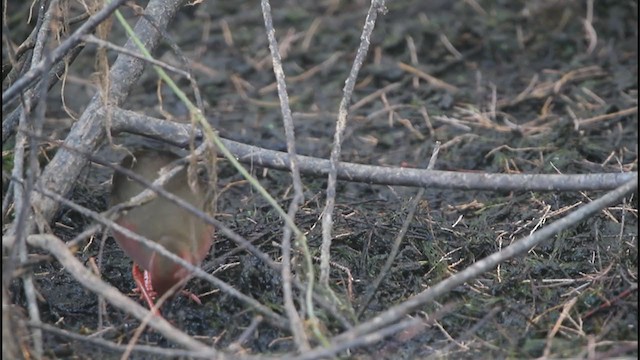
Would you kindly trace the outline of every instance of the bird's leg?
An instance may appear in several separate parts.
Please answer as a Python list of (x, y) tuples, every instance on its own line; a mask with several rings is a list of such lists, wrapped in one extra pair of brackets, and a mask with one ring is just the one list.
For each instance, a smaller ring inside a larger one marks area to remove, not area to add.
[(158, 310), (155, 306), (154, 301), (157, 295), (153, 288), (151, 280), (151, 275), (147, 271), (141, 272), (141, 271), (138, 265), (134, 263), (132, 269), (132, 275), (135, 282), (137, 286), (136, 292), (140, 292), (141, 298), (145, 300), (151, 309), (154, 310), (154, 313), (159, 314)]
[(202, 305), (202, 303), (199, 297), (195, 294), (187, 290), (182, 290), (181, 293), (183, 296), (187, 297), (199, 305)]
[[(199, 297), (193, 293), (185, 289), (183, 289), (180, 291), (182, 295), (190, 299), (199, 305), (203, 305)], [(183, 259), (192, 263), (194, 262), (189, 259), (193, 259), (191, 254), (187, 252), (182, 252), (181, 255), (182, 259)], [(181, 270), (186, 271), (184, 268)], [(183, 277), (186, 277), (186, 273), (184, 274), (185, 276)]]

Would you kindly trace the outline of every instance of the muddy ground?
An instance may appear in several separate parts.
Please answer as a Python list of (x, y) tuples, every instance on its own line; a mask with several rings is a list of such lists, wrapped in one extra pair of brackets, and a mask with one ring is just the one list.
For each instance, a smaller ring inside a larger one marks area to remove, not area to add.
[[(638, 10), (636, 1), (596, 1), (590, 19), (586, 1), (436, 1), (388, 1), (388, 13), (378, 18), (367, 60), (358, 79), (353, 104), (386, 86), (388, 90), (351, 112), (343, 149), (343, 161), (375, 165), (425, 167), (437, 140), (443, 144), (435, 168), (442, 170), (511, 173), (581, 173), (637, 171), (638, 127)], [(637, 196), (541, 244), (526, 256), (509, 261), (422, 308), (415, 316), (451, 307), (436, 322), (412, 337), (392, 336), (365, 348), (358, 348), (342, 358), (504, 358), (637, 356), (638, 325), (637, 262)], [(553, 221), (605, 192), (491, 192), (427, 189), (392, 269), (358, 321), (368, 319)], [(182, 10), (168, 30), (191, 63), (210, 120), (223, 137), (275, 150), (285, 150), (284, 133), (259, 2), (208, 1)], [(328, 158), (344, 82), (352, 64), (369, 3), (363, 1), (345, 2), (273, 1), (274, 24), (283, 53), (299, 154)], [(377, 275), (406, 216), (408, 204), (418, 189), (341, 182), (338, 187), (332, 260), (350, 271), (354, 280), (351, 294), (343, 271), (336, 268), (332, 274), (333, 289), (357, 312), (368, 285)], [(102, 338), (126, 345), (139, 324), (138, 320), (108, 305), (99, 329), (97, 297), (83, 289), (57, 262), (45, 257), (33, 268), (44, 323), (85, 335), (100, 333)], [(204, 281), (192, 280), (188, 289), (203, 296), (201, 306), (179, 296), (163, 309), (166, 318), (201, 341), (224, 348), (236, 341), (257, 314)], [(283, 225), (276, 214), (227, 162), (220, 161), (218, 218), (277, 260)], [(216, 264), (216, 276), (282, 314), (280, 278), (250, 254), (234, 252), (235, 244), (219, 235), (214, 251), (204, 264)], [(93, 50), (88, 48), (71, 67), (64, 92), (58, 85), (49, 93), (48, 126), (62, 133), (71, 122), (69, 113), (78, 115), (96, 90), (89, 80), (93, 69)], [(184, 120), (187, 111), (164, 86), (160, 108), (155, 74), (148, 70), (123, 107), (161, 118), (167, 113)], [(305, 202), (296, 220), (317, 255), (321, 239), (319, 222), (327, 179), (304, 177)], [(86, 171), (71, 197), (92, 210), (105, 211), (108, 203), (109, 174), (95, 165)], [(110, 237), (104, 244), (101, 278), (133, 297), (130, 262)], [(242, 345), (244, 354), (273, 354), (295, 350), (290, 334), (263, 322)], [(119, 358), (118, 353), (44, 331), (48, 358)], [(291, 180), (286, 172), (252, 168), (253, 173), (284, 207), (292, 197)], [(68, 240), (92, 222), (81, 215), (63, 207), (53, 223), (53, 233)], [(12, 4), (8, 25), (14, 30), (12, 41), (18, 43), (28, 8)], [(77, 255), (84, 263), (98, 256), (102, 235), (97, 233), (91, 242), (78, 249)], [(154, 331), (145, 330), (138, 344), (172, 346)], [(154, 55), (170, 63), (179, 63), (165, 44)], [(14, 282), (12, 301), (25, 305), (20, 283)], [(110, 40), (122, 45), (122, 30), (115, 24)], [(426, 81), (410, 69), (417, 69), (437, 79)], [(341, 328), (325, 318), (328, 334)], [(145, 358), (142, 353), (133, 352), (132, 358)], [(60, 94), (65, 95), (66, 111), (61, 103)], [(110, 157), (108, 147), (100, 154)], [(557, 321), (565, 310), (567, 319)]]

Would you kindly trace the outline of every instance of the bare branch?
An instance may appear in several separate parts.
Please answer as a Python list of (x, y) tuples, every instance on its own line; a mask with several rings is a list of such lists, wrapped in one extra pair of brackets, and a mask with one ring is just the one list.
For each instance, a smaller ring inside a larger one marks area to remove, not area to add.
[[(262, 0), (261, 5), (273, 64), (273, 68), (277, 82), (277, 86), (286, 137), (287, 147), (294, 190), (294, 196), (289, 206), (288, 216), (294, 220), (300, 204), (304, 201), (304, 197), (298, 165), (295, 143), (295, 134), (292, 116), (286, 86), (284, 72), (277, 42), (271, 14), (271, 7), (268, 0)], [(299, 351), (307, 351), (310, 346), (299, 315), (295, 307), (291, 283), (291, 237), (293, 229), (285, 223), (283, 234), (283, 238), (281, 246), (282, 252), (282, 273), (284, 304), (290, 323), (292, 333)], [(314, 317), (312, 300), (314, 276), (312, 263), (310, 254), (303, 236), (296, 237), (307, 263), (306, 271), (307, 275), (307, 304), (310, 317)]]
[(82, 265), (69, 250), (65, 244), (55, 236), (46, 234), (30, 235), (27, 242), (32, 246), (36, 246), (48, 251), (56, 257), (67, 271), (73, 275), (82, 285), (93, 292), (102, 296), (114, 306), (124, 311), (133, 315), (141, 321), (144, 321), (149, 318), (149, 325), (162, 334), (168, 339), (189, 349), (198, 351), (213, 357), (220, 356), (218, 351), (203, 344), (176, 328), (163, 318), (158, 316), (154, 316), (151, 312), (121, 293), (119, 290), (103, 281)]
[(346, 81), (343, 91), (343, 96), (339, 108), (338, 117), (331, 154), (327, 188), (326, 193), (326, 204), (323, 211), (322, 222), (322, 237), (323, 239), (321, 248), (320, 283), (328, 289), (328, 285), (330, 266), (330, 249), (332, 240), (333, 212), (335, 206), (335, 202), (337, 177), (344, 131), (345, 131), (348, 114), (348, 109), (357, 77), (360, 69), (365, 59), (370, 43), (370, 38), (374, 28), (378, 13), (386, 11), (384, 0), (372, 0), (365, 22), (361, 36), (361, 40), (349, 75)]
[[(49, 55), (51, 63), (56, 63), (61, 60), (64, 56), (82, 41), (82, 36), (91, 32), (101, 23), (111, 15), (125, 0), (113, 0), (83, 24), (77, 30)], [(3, 92), (2, 98), (3, 106), (11, 101), (22, 91), (28, 87), (46, 71), (44, 60), (41, 60), (28, 72), (22, 76), (11, 86)]]
[(601, 210), (618, 202), (625, 196), (638, 188), (638, 179), (636, 174), (633, 179), (605, 195), (526, 237), (501, 250), (475, 262), (474, 264), (418, 294), (400, 304), (390, 308), (371, 319), (358, 325), (351, 330), (336, 337), (335, 341), (345, 341), (356, 336), (362, 335), (399, 320), (418, 307), (431, 302), (436, 298), (490, 270), (505, 261), (523, 254), (527, 252), (543, 241), (550, 238), (563, 231), (594, 215)]
[[(636, 176), (637, 172), (621, 173), (570, 174), (510, 174), (446, 171), (385, 167), (341, 162), (336, 175), (342, 180), (372, 184), (447, 189), (498, 191), (558, 191), (603, 190), (613, 189), (623, 184)], [(113, 132), (129, 132), (165, 141), (183, 147), (187, 147), (191, 129), (188, 125), (164, 121), (131, 111), (113, 108), (109, 110), (113, 118)], [(229, 140), (221, 140), (240, 162), (281, 170), (289, 170), (289, 161), (286, 153), (266, 149)], [(325, 176), (330, 172), (329, 160), (304, 156), (298, 156), (300, 161), (300, 170), (304, 175)], [(201, 135), (197, 129), (195, 138), (202, 139)]]
[[(76, 179), (88, 161), (83, 157), (63, 149), (58, 152), (44, 170), (39, 180), (40, 184), (57, 193), (68, 193), (75, 183)], [(65, 141), (68, 146), (89, 152), (93, 152), (105, 137), (105, 129), (102, 123), (102, 117), (95, 116), (95, 112), (103, 104), (100, 95), (96, 94), (86, 108), (79, 120), (75, 123)], [(108, 97), (110, 104), (120, 104), (127, 96), (130, 89), (140, 76), (144, 67), (144, 61), (127, 56), (121, 55), (116, 60), (110, 71), (110, 85)], [(168, 1), (154, 0), (148, 3), (146, 11), (148, 16), (156, 20), (156, 26), (164, 29), (182, 4), (182, 0), (174, 0)], [(148, 49), (153, 49), (159, 40), (160, 35), (146, 19), (140, 19), (135, 27), (135, 31)], [(33, 207), (47, 221), (52, 217), (57, 207), (56, 203), (50, 199), (36, 194), (33, 200)], [(123, 1), (113, 1), (89, 20), (75, 33), (79, 42), (80, 36), (86, 34), (80, 30), (97, 26), (91, 19), (103, 19), (114, 10), (116, 5)], [(63, 46), (76, 37), (71, 37), (52, 53), (51, 59), (55, 62), (58, 58), (57, 54), (63, 52)], [(130, 40), (125, 48), (135, 49), (134, 45)]]

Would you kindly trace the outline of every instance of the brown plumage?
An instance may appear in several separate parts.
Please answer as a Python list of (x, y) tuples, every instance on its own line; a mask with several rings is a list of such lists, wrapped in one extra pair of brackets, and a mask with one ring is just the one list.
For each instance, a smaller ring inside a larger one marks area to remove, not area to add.
[[(160, 196), (143, 205), (130, 210), (115, 221), (126, 228), (162, 245), (169, 251), (179, 256), (192, 264), (197, 265), (206, 257), (212, 244), (213, 228), (186, 210)], [(117, 231), (113, 231), (113, 235), (119, 245), (134, 262), (134, 277), (139, 287), (144, 283), (144, 287), (140, 289), (149, 303), (156, 295), (161, 296), (177, 283), (189, 275), (188, 271), (176, 263)], [(158, 170), (179, 158), (175, 155), (165, 152), (146, 150), (137, 152), (123, 160), (121, 166), (131, 170), (152, 182), (158, 177)], [(183, 169), (164, 185), (165, 189), (200, 209), (205, 207), (205, 194), (192, 192), (188, 184), (186, 169)], [(111, 204), (114, 205), (125, 202), (145, 189), (143, 185), (116, 171), (113, 177), (113, 186), (111, 194)], [(141, 280), (136, 264), (145, 269), (145, 280)], [(205, 188), (201, 184), (200, 189)]]

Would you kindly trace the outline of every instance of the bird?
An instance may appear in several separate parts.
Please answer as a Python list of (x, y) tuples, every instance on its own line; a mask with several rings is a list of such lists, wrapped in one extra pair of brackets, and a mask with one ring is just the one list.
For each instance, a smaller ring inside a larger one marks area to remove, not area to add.
[[(158, 194), (156, 198), (121, 215), (116, 219), (116, 223), (163, 246), (169, 251), (197, 267), (208, 254), (213, 244), (214, 228), (190, 212)], [(133, 261), (132, 273), (138, 289), (150, 308), (155, 309), (154, 304), (155, 299), (169, 291), (178, 283), (190, 275), (189, 271), (180, 265), (119, 231), (112, 229), (112, 234), (119, 246)], [(146, 149), (134, 151), (121, 162), (121, 166), (141, 176), (151, 183), (158, 178), (160, 169), (181, 158), (173, 153), (163, 150), (153, 150)], [(186, 167), (164, 184), (164, 189), (189, 203), (199, 209), (204, 211), (206, 198), (201, 192), (205, 185), (201, 180), (196, 192), (189, 186)], [(144, 190), (145, 186), (120, 172), (114, 171), (110, 200), (111, 206), (126, 202)], [(195, 295), (189, 294), (197, 301)]]

